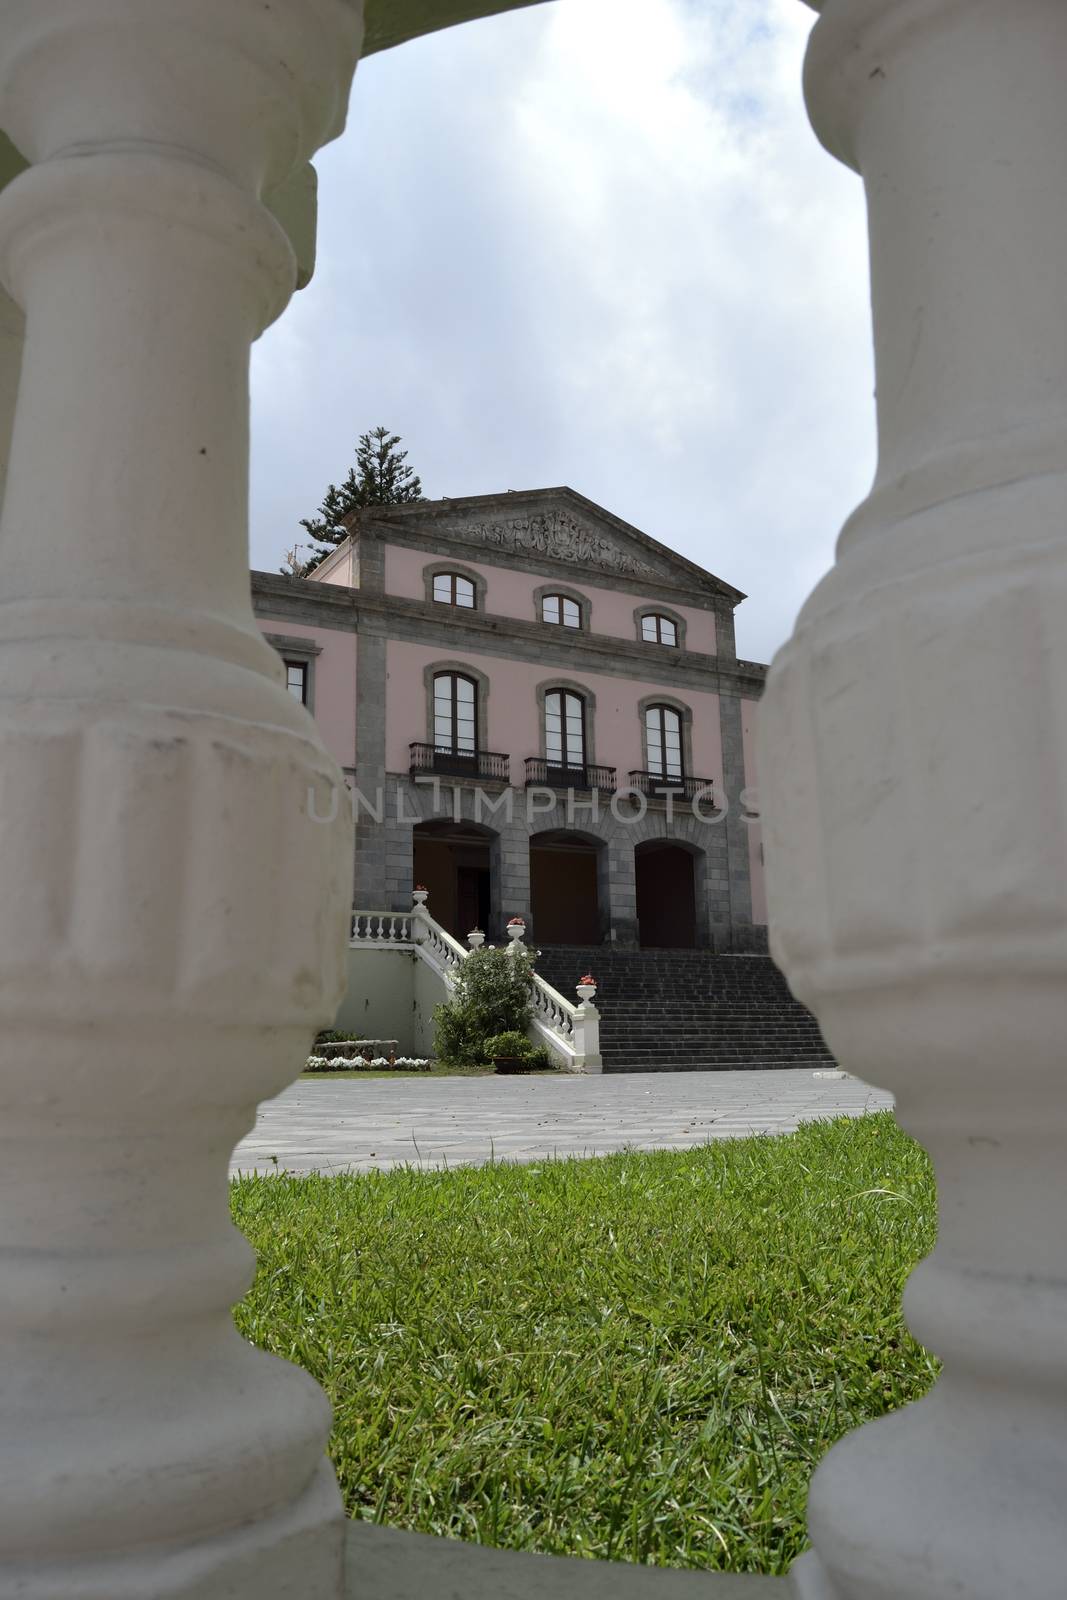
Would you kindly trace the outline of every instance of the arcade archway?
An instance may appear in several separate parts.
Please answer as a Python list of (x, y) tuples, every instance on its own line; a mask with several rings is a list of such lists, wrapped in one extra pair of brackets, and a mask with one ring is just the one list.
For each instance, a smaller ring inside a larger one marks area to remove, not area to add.
[(635, 850), (635, 886), (639, 944), (643, 948), (694, 948), (697, 944), (696, 876), (697, 854), (672, 840), (650, 840), (638, 845)]
[(488, 933), (492, 914), (493, 848), (495, 836), (489, 830), (475, 826), (445, 822), (427, 822), (413, 828), (413, 882), (429, 890), (429, 909), (436, 920), (458, 940), (465, 942), (467, 933), (476, 928)]
[(533, 936), (538, 945), (571, 944), (598, 944), (602, 937), (599, 884), (603, 843), (580, 834), (566, 831), (554, 831), (536, 835), (530, 842), (530, 877)]

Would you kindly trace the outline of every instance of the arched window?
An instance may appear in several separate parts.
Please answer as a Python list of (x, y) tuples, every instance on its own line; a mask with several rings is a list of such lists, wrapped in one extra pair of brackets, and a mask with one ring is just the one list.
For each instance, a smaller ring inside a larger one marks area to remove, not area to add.
[(558, 689), (549, 691), (545, 696), (545, 759), (551, 773), (581, 771), (586, 766), (586, 706), (583, 696), (568, 690)]
[(479, 749), (477, 706), (477, 686), (473, 680), (459, 673), (446, 672), (434, 675), (433, 696), (434, 749), (436, 754), (475, 758)]
[(684, 770), (681, 717), (678, 711), (668, 705), (651, 705), (645, 710), (645, 725), (648, 768), (651, 775), (660, 779), (681, 780), (684, 776)]
[(567, 596), (558, 594), (547, 594), (542, 597), (541, 615), (544, 622), (576, 629), (581, 628), (581, 612), (579, 604), (573, 599)]
[(643, 641), (656, 643), (673, 647), (677, 647), (678, 640), (676, 623), (669, 617), (659, 613), (647, 613), (641, 619), (641, 636)]
[(475, 586), (472, 580), (458, 573), (436, 573), (433, 578), (433, 598), (435, 602), (471, 609), (475, 608), (476, 602)]

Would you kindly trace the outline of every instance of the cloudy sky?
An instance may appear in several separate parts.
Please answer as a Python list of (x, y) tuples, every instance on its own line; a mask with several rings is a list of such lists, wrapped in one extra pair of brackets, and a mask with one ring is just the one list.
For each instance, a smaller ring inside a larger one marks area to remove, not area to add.
[(347, 471), (359, 433), (381, 422), (401, 435), (427, 496), (455, 496), (567, 483), (748, 593), (738, 613), (738, 653), (765, 660), (783, 640), (805, 595), (830, 562), (837, 528), (871, 482), (874, 448), (865, 233), (860, 183), (819, 148), (801, 105), (800, 64), (813, 14), (796, 0), (559, 0), (446, 32), (370, 59), (358, 71), (347, 133), (319, 156), (320, 222), (317, 276), (257, 346), (253, 366), (252, 563), (274, 571), (327, 486)]

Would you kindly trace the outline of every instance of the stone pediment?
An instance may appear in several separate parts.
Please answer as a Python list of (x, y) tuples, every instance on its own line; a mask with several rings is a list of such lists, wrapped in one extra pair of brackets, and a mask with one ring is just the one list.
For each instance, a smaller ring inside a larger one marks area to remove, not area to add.
[(443, 500), (418, 503), (377, 512), (373, 519), (400, 531), (400, 526), (422, 534), (520, 558), (525, 558), (669, 585), (695, 586), (718, 593), (738, 593), (689, 561), (569, 489), (483, 497), (466, 501)]
[(593, 566), (630, 576), (663, 578), (666, 574), (663, 563), (653, 564), (627, 549), (589, 519), (568, 508), (531, 509), (508, 515), (478, 517), (474, 520), (458, 519), (445, 525), (457, 536), (495, 549), (583, 566)]

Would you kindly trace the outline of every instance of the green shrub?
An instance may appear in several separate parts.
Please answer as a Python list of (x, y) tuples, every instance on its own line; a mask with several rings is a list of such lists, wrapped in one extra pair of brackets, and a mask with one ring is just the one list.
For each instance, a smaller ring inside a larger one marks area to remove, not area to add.
[(498, 1057), (507, 1058), (526, 1058), (535, 1055), (534, 1047), (526, 1036), (516, 1031), (508, 1031), (492, 1037), (486, 1041), (484, 1049), (489, 1060)]
[(516, 1032), (524, 1038), (530, 1022), (533, 981), (533, 956), (529, 951), (484, 947), (471, 953), (455, 973), (453, 1000), (435, 1007), (434, 1016), (436, 1027), (434, 1054), (448, 1065), (475, 1066), (487, 1060), (487, 1041), (504, 1032)]

